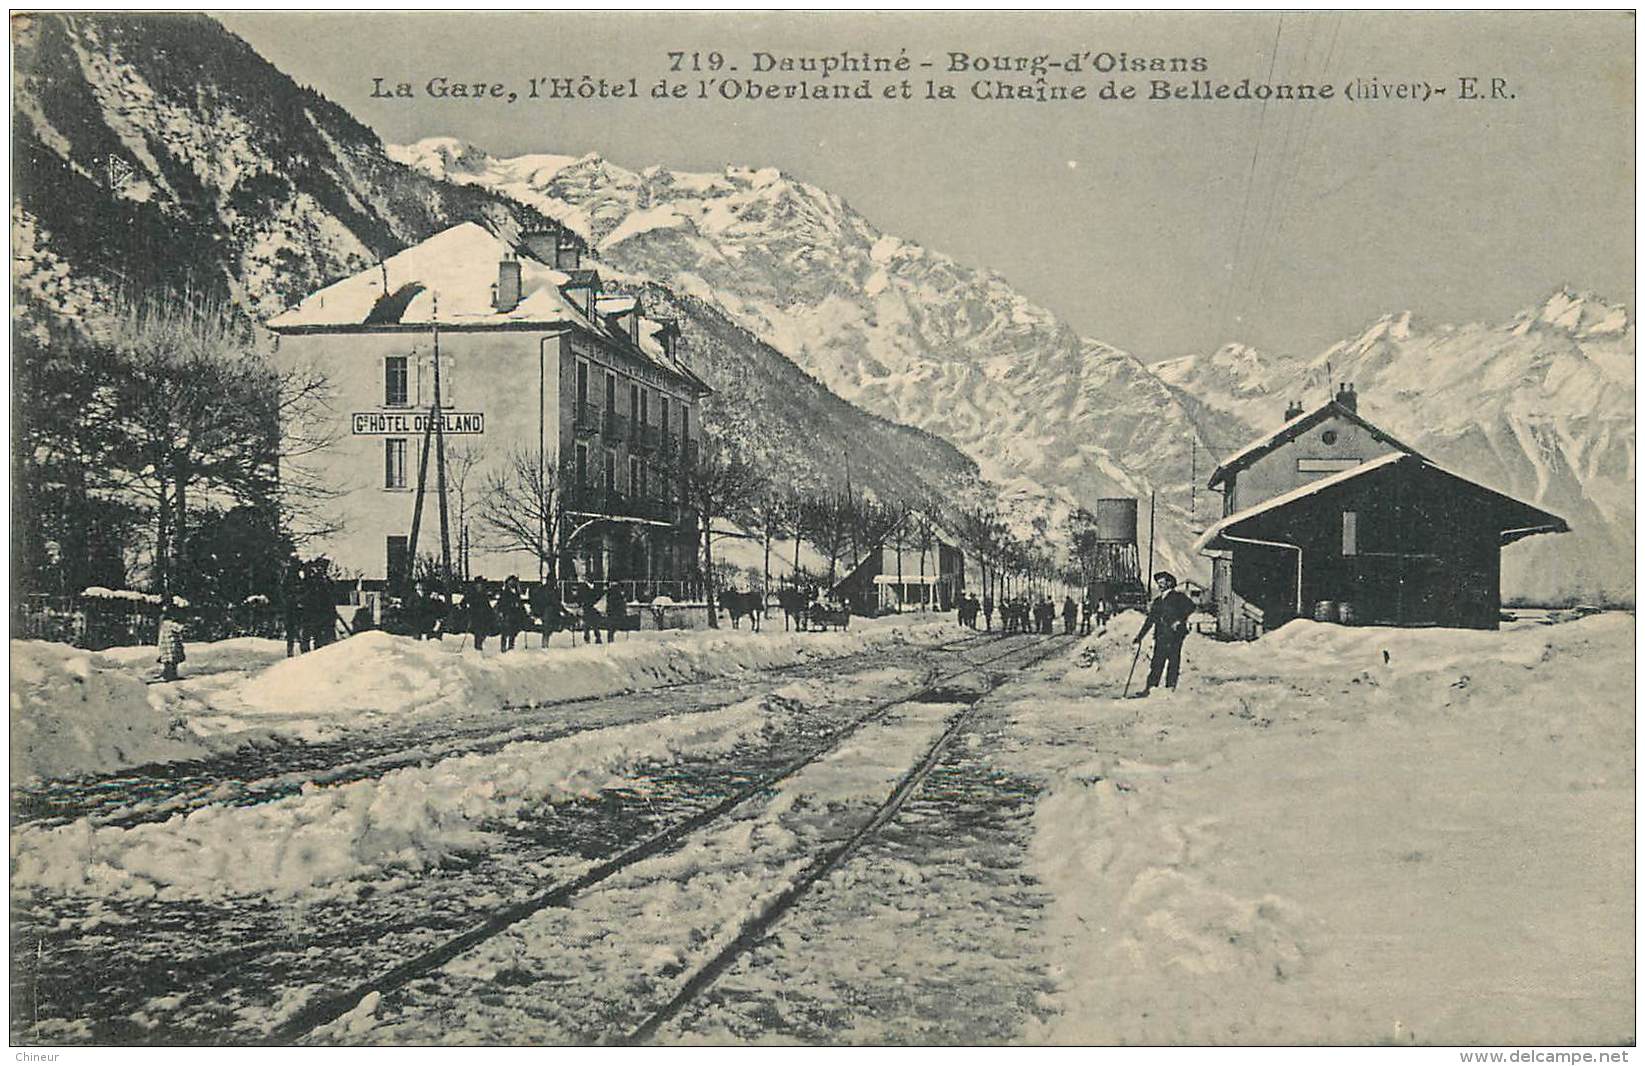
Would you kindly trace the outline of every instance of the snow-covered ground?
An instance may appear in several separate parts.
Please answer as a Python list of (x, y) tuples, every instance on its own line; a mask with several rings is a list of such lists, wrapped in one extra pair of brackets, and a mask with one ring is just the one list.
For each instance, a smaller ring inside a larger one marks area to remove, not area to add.
[(1182, 689), (1170, 696), (1119, 702), (1136, 619), (1122, 618), (1084, 647), (1084, 665), (1047, 678), (1014, 706), (1015, 743), (1002, 764), (1043, 782), (1034, 817), (1033, 869), (1054, 898), (1043, 926), (1059, 979), (1055, 1015), (1022, 1036), (1057, 1043), (1630, 1043), (1634, 1038), (1634, 618), (1611, 613), (1555, 626), (1522, 623), (1493, 632), (1351, 628), (1298, 621), (1253, 644), (1189, 641)]
[(149, 763), (196, 758), (271, 736), (317, 741), (351, 731), (450, 713), (453, 709), (493, 708), (613, 694), (662, 685), (832, 658), (952, 632), (952, 621), (942, 615), (909, 615), (857, 620), (844, 632), (794, 633), (768, 627), (761, 633), (733, 629), (626, 633), (615, 644), (526, 647), (504, 655), (493, 645), (480, 653), (459, 637), (423, 642), (372, 631), (288, 660), (282, 642), (246, 638), (188, 645), (183, 681), (151, 685), (157, 671), (152, 648), (125, 648), (95, 653), (47, 642), (12, 641), (11, 770), (13, 782), (86, 775)]
[[(758, 696), (692, 703), (650, 718), (438, 757), (246, 807), (218, 802), (162, 822), (23, 826), (12, 834), (13, 910), (43, 943), (47, 984), (94, 958), (120, 997), (111, 1018), (67, 995), (43, 1032), (86, 1041), (131, 1032), (200, 1040), (267, 1032), (302, 1006), (346, 993), (356, 1009), (306, 1037), (317, 1043), (584, 1042), (618, 1039), (660, 1006), (825, 850), (860, 827), (966, 703), (997, 682), (910, 801), (657, 1033), (663, 1042), (1258, 1044), (1626, 1044), (1633, 1040), (1634, 617), (1619, 613), (1514, 622), (1499, 632), (1351, 628), (1300, 621), (1249, 645), (1190, 638), (1180, 690), (1122, 700), (1136, 614), (1087, 639), (1016, 637), (919, 652), (902, 641), (957, 635), (951, 620), (927, 634), (898, 621), (851, 631), (851, 640), (883, 640), (887, 661), (759, 680)], [(457, 704), (464, 690), (490, 702), (515, 698), (509, 671), (529, 662), (694, 654), (716, 640), (782, 657), (795, 639), (720, 632), (491, 659), (441, 648), (387, 648), (413, 664), (445, 655), (464, 669), (435, 677), (415, 706), (353, 715), (356, 724)], [(530, 914), (404, 984), (375, 985), (376, 977), (509, 905), (566, 880), (813, 749), (820, 757), (565, 902)], [(935, 668), (945, 680), (835, 744), (825, 738), (866, 709), (926, 686)], [(203, 983), (182, 995), (126, 974), (165, 973), (199, 956)], [(254, 679), (324, 661), (319, 654), (250, 671), (230, 688), (245, 702)], [(225, 962), (240, 938), (260, 953), (249, 978)], [(285, 922), (308, 937), (263, 944)], [(1037, 667), (1015, 668), (1037, 649), (1058, 653)], [(333, 692), (314, 706), (353, 706)]]

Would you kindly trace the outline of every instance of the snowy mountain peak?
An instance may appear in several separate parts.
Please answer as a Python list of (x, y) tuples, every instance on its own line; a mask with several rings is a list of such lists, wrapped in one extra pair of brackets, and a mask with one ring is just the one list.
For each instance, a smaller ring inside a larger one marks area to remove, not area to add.
[(454, 137), (439, 136), (426, 138), (409, 145), (385, 145), (385, 154), (395, 161), (422, 171), (440, 180), (450, 180), (456, 174), (474, 174), (483, 172), (491, 162), (491, 157), (482, 149)]
[(1515, 331), (1522, 334), (1535, 323), (1558, 328), (1578, 337), (1617, 335), (1627, 332), (1631, 325), (1631, 318), (1626, 307), (1609, 303), (1591, 293), (1574, 291), (1567, 286), (1554, 291), (1538, 310), (1523, 312), (1516, 320)]

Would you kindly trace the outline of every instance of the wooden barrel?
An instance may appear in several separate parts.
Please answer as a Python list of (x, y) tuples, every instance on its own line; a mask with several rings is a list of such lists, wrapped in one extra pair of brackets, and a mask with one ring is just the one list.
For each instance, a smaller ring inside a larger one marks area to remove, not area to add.
[(1356, 625), (1360, 616), (1355, 603), (1345, 601), (1338, 604), (1338, 621), (1344, 625)]
[(1315, 621), (1324, 622), (1337, 622), (1337, 605), (1336, 601), (1323, 600), (1316, 603), (1313, 616)]

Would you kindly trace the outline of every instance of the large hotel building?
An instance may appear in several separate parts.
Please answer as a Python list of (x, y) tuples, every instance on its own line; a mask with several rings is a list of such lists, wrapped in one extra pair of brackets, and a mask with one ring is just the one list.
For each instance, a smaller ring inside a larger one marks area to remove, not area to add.
[[(635, 296), (603, 295), (597, 271), (581, 268), (582, 243), (570, 233), (550, 229), (507, 242), (476, 223), (464, 223), (316, 292), (269, 322), (283, 366), (312, 365), (323, 371), (331, 387), (330, 425), (293, 427), (327, 442), (304, 461), (337, 496), (326, 503), (339, 530), (310, 547), (371, 584), (402, 580), (411, 565), (411, 537), (424, 433), (434, 402), (434, 362), (437, 349), (454, 569), (475, 577), (539, 579), (547, 568), (529, 547), (507, 540), (479, 517), (488, 487), (522, 462), (563, 473), (571, 486), (562, 535), (575, 534), (559, 557), (558, 576), (633, 581), (640, 591), (669, 592), (694, 566), (694, 518), (678, 505), (680, 464), (694, 461), (699, 442), (698, 401), (711, 390), (681, 359), (675, 325), (646, 318)], [(435, 458), (428, 461), (416, 554), (440, 556), (440, 530)]]

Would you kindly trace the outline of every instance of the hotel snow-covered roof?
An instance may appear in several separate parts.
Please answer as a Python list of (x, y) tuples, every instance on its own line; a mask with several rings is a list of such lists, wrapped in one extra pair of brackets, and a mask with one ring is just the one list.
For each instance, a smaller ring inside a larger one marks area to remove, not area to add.
[[(561, 290), (575, 280), (570, 274), (538, 261), (476, 223), (466, 222), (443, 231), (370, 267), (318, 290), (266, 323), (274, 332), (320, 332), (375, 326), (444, 326), (462, 328), (550, 326), (569, 323), (599, 335), (626, 342), (628, 338), (598, 319), (639, 307), (634, 296), (604, 295), (597, 300), (595, 319)], [(706, 392), (709, 388), (684, 364), (671, 359), (657, 335), (665, 326), (642, 317), (636, 346), (656, 366), (685, 377)], [(511, 257), (520, 264), (521, 298), (514, 307), (501, 311), (493, 305), (500, 261)]]

